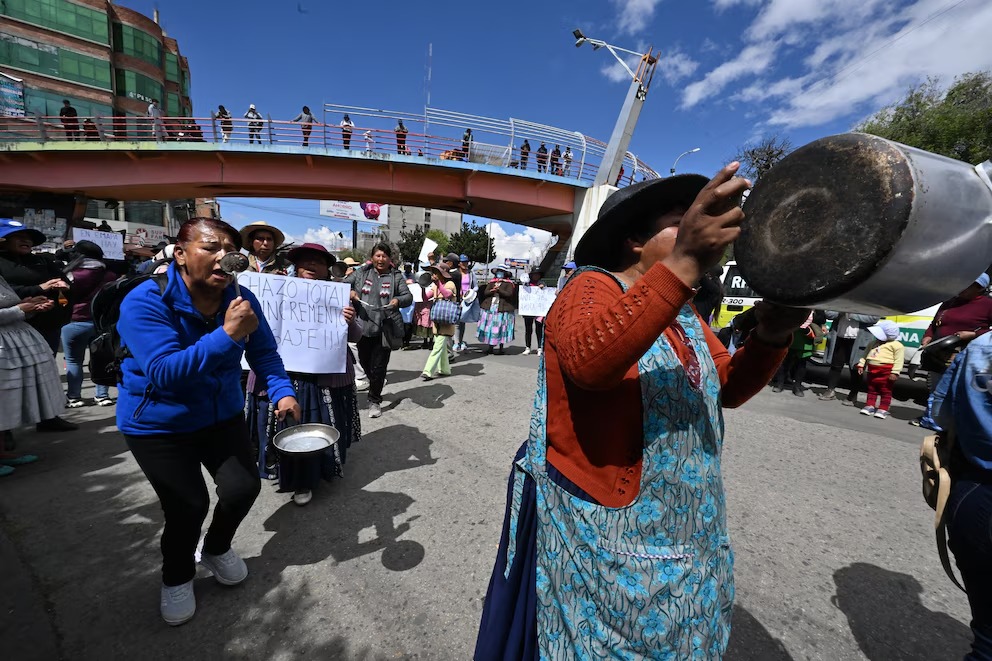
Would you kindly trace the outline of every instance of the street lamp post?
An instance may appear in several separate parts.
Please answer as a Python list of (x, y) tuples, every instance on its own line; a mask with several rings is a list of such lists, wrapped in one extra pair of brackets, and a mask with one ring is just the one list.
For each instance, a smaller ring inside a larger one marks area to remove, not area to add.
[[(576, 48), (589, 43), (595, 51), (603, 47), (609, 51), (632, 78), (632, 82), (593, 184), (595, 186), (611, 183), (616, 181), (626, 153), (659, 58), (649, 48), (647, 53), (641, 53), (609, 44), (604, 41), (587, 37), (577, 28), (573, 32)], [(617, 52), (629, 54), (640, 58), (636, 73)]]
[(699, 147), (689, 150), (684, 152), (677, 157), (670, 171), (670, 175), (674, 176), (676, 173), (677, 164), (682, 157), (690, 154), (695, 153), (700, 151)]

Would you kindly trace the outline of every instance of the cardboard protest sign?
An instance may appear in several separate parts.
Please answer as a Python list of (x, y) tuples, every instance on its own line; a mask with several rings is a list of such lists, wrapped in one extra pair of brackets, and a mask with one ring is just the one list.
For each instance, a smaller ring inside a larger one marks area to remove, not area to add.
[(278, 350), (287, 371), (311, 374), (344, 373), (349, 352), (347, 346), (347, 324), (341, 311), (350, 302), (350, 288), (349, 284), (274, 275), (246, 272), (238, 275), (239, 286), (250, 291), (258, 298), (264, 316), (272, 331), (278, 346)]
[(518, 313), (522, 316), (533, 316), (537, 317), (546, 316), (557, 295), (557, 289), (546, 287), (542, 289), (538, 287), (522, 286), (519, 292), (519, 304)]
[(101, 247), (105, 259), (114, 260), (121, 260), (125, 259), (123, 248), (124, 237), (120, 234), (116, 232), (101, 231), (78, 228), (73, 228), (73, 240), (77, 242), (82, 240), (86, 240), (95, 243)]

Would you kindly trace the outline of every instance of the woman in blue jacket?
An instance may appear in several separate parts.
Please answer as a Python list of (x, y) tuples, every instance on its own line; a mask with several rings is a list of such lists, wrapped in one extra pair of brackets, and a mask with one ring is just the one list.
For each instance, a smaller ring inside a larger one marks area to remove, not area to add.
[(240, 383), (242, 354), (254, 371), (266, 380), (280, 420), (289, 413), (300, 419), (300, 407), (256, 298), (246, 289), (237, 297), (233, 281), (219, 266), (222, 257), (241, 248), (240, 234), (228, 224), (215, 219), (194, 219), (181, 227), (164, 289), (154, 278), (136, 287), (123, 300), (118, 328), (127, 355), (122, 364), (123, 380), (119, 390), (117, 422), (135, 459), (158, 494), (166, 521), (161, 543), (163, 562), (160, 612), (170, 626), (186, 622), (196, 613), (192, 582), (196, 571), (194, 554), (211, 501), (200, 468), (204, 466), (216, 482), (218, 502), (204, 541), (200, 563), (223, 585), (234, 585), (247, 578), (247, 566), (230, 546), (235, 533), (259, 493), (260, 485), (243, 412), (244, 401)]

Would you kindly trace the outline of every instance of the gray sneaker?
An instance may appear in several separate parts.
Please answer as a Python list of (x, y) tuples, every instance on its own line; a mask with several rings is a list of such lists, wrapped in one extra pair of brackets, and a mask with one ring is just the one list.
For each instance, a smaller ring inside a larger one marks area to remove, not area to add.
[(835, 400), (836, 396), (834, 390), (830, 389), (831, 390), (826, 390), (818, 395), (818, 399), (822, 401), (828, 401)]
[(366, 379), (356, 379), (355, 384), (356, 390), (360, 392), (368, 390), (370, 386), (370, 382)]
[(200, 564), (213, 573), (216, 580), (223, 585), (237, 585), (248, 577), (248, 569), (245, 563), (233, 550), (233, 548), (220, 555), (213, 555), (202, 552)]
[(378, 403), (371, 403), (369, 406), (369, 417), (373, 419), (381, 417), (382, 412), (381, 409), (381, 405)]
[(188, 582), (177, 586), (161, 586), (160, 611), (165, 622), (171, 626), (178, 626), (190, 620), (195, 615), (196, 605), (192, 579)]

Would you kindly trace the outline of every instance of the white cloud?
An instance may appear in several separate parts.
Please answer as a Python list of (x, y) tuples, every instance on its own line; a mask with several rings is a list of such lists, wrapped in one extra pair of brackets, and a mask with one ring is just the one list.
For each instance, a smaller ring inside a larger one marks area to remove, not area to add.
[(307, 228), (301, 239), (286, 233), (286, 243), (294, 243), (298, 245), (304, 243), (314, 243), (322, 245), (330, 251), (335, 251), (345, 249), (351, 247), (351, 237), (347, 235), (340, 237), (337, 231), (332, 230), (325, 226), (315, 227)]
[(622, 33), (636, 34), (648, 27), (654, 15), (657, 6), (661, 0), (610, 0), (619, 9), (618, 26)]
[(680, 81), (693, 75), (700, 64), (681, 50), (677, 49), (668, 54), (662, 53), (658, 64), (658, 69), (663, 78), (670, 84), (674, 85)]
[(736, 59), (724, 63), (710, 72), (702, 80), (689, 84), (683, 92), (682, 107), (686, 109), (691, 108), (700, 102), (720, 92), (731, 83), (741, 78), (761, 74), (772, 64), (777, 47), (776, 42), (765, 42), (746, 47)]
[(543, 258), (552, 240), (552, 235), (548, 232), (533, 228), (522, 228), (520, 232), (509, 233), (500, 225), (493, 223), (491, 227), (491, 234), (496, 255), (495, 263), (502, 263), (509, 258), (531, 260), (531, 264), (536, 264)]
[(717, 11), (722, 11), (735, 6), (740, 5), (752, 6), (760, 4), (763, 0), (713, 0), (713, 3)]
[[(992, 68), (992, 49), (987, 48), (988, 34), (992, 33), (992, 2), (969, 2), (949, 4), (947, 0), (905, 0), (895, 3), (884, 0), (766, 0), (755, 13), (737, 50), (738, 54), (685, 87), (681, 105), (686, 110), (704, 102), (747, 104), (737, 110), (756, 115), (763, 126), (790, 129), (824, 124), (844, 118), (859, 118), (903, 97), (908, 87), (935, 75), (948, 84), (956, 75)], [(716, 10), (759, 4), (750, 0), (712, 0)]]

